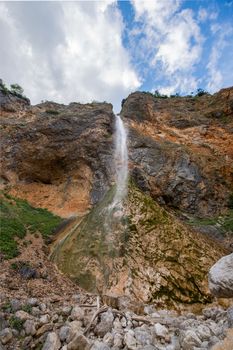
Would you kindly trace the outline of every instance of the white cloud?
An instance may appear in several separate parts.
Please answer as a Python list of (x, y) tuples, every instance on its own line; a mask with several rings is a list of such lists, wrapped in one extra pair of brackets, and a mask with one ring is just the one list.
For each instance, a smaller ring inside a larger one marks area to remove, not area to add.
[[(228, 24), (222, 25), (217, 24), (213, 24), (211, 28), (212, 31), (215, 35), (215, 40), (213, 41), (212, 48), (210, 53), (208, 65), (207, 66), (208, 74), (207, 81), (208, 79), (207, 87), (208, 91), (212, 93), (216, 92), (218, 90), (223, 87), (224, 81), (228, 80), (229, 76), (232, 76), (232, 63), (231, 66), (227, 64), (221, 67), (221, 60), (226, 53), (225, 49), (228, 51), (232, 52), (233, 44), (232, 36), (233, 34), (233, 26)], [(232, 38), (229, 40), (227, 39)]]
[(130, 62), (130, 58), (122, 43), (122, 32), (124, 27), (120, 12), (114, 0), (94, 2), (82, 2), (0, 3), (0, 12), (1, 47), (0, 66), (4, 68), (2, 78), (9, 83), (16, 82), (23, 86), (26, 94), (30, 97), (34, 104), (43, 99), (50, 99), (66, 103), (73, 101), (88, 102), (94, 100), (106, 100), (112, 102), (118, 111), (121, 99), (141, 85), (139, 79)]
[(196, 64), (198, 63), (201, 57), (202, 51), (203, 40), (198, 23), (194, 18), (194, 12), (190, 9), (181, 9), (181, 1), (173, 0), (169, 1), (169, 7), (167, 1), (156, 1), (132, 0), (135, 12), (135, 16), (138, 21), (144, 36), (139, 39), (140, 44), (143, 51), (148, 50), (146, 58), (153, 70), (154, 68), (155, 80), (160, 80), (163, 76), (169, 83), (160, 87), (162, 89), (174, 92), (173, 90), (184, 92), (190, 91), (190, 84), (186, 81), (191, 81), (192, 90), (197, 86), (197, 82), (192, 74)]
[(202, 22), (205, 22), (208, 17), (208, 15), (207, 10), (201, 7), (198, 12), (198, 20)]

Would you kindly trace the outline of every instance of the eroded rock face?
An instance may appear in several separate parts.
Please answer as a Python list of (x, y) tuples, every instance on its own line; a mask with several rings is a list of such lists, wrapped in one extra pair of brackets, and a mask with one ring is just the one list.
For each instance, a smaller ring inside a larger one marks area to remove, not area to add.
[(219, 212), (226, 204), (231, 190), (233, 167), (233, 147), (232, 143), (233, 123), (233, 88), (227, 88), (212, 96), (208, 95), (196, 98), (171, 98), (167, 99), (155, 98), (150, 94), (139, 92), (132, 93), (125, 101), (121, 113), (129, 129), (129, 152), (131, 163), (131, 173), (137, 184), (143, 191), (147, 190), (153, 198), (165, 204), (192, 214), (205, 215), (212, 215)]
[(59, 215), (64, 216), (85, 212), (90, 205), (99, 201), (108, 188), (111, 181), (113, 172), (112, 165), (112, 141), (114, 117), (111, 104), (101, 103), (82, 105), (74, 102), (67, 106), (47, 102), (24, 111), (14, 113), (3, 118), (2, 138), (2, 159), (1, 174), (5, 186), (10, 185), (12, 194), (29, 200), (33, 205), (46, 207)]
[(60, 270), (67, 274), (86, 290), (110, 295), (127, 296), (131, 299), (145, 303), (157, 301), (173, 304), (184, 303), (207, 302), (211, 300), (207, 284), (207, 272), (212, 263), (225, 252), (211, 241), (207, 240), (188, 229), (165, 210), (153, 201), (150, 197), (145, 195), (134, 186), (130, 185), (128, 196), (123, 209), (116, 208), (112, 211), (107, 208), (114, 194), (114, 189), (85, 217), (77, 228), (71, 231), (64, 242), (55, 248), (53, 258)]
[(209, 272), (209, 288), (212, 294), (220, 298), (232, 298), (233, 296), (233, 253), (231, 254), (223, 257), (212, 266)]

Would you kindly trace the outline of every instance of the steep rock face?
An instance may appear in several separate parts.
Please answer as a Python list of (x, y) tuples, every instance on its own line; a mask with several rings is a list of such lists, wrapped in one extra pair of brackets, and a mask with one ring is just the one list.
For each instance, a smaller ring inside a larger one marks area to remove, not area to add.
[(198, 215), (212, 215), (221, 211), (227, 203), (232, 188), (233, 172), (233, 146), (232, 142), (233, 132), (233, 88), (224, 89), (212, 96), (208, 95), (194, 98), (179, 97), (166, 99), (156, 98), (150, 94), (138, 92), (131, 94), (124, 103), (121, 113), (129, 129), (129, 144), (132, 175), (137, 183), (143, 190), (148, 190), (152, 197), (163, 203), (190, 213)]
[(3, 112), (2, 125), (2, 158), (1, 175), (5, 186), (10, 186), (12, 194), (28, 199), (32, 204), (46, 207), (63, 216), (68, 216), (86, 211), (90, 204), (96, 203), (103, 196), (111, 181), (113, 172), (112, 163), (112, 141), (114, 116), (112, 112), (112, 105), (105, 103), (101, 103), (82, 105), (74, 102), (67, 106), (47, 102), (23, 111), (17, 110), (6, 116)]
[(133, 185), (130, 185), (129, 193), (123, 208), (114, 209), (108, 208), (114, 193), (114, 188), (104, 198), (82, 221), (78, 226), (74, 227), (64, 239), (59, 242), (53, 253), (53, 259), (57, 264), (60, 270), (67, 274), (76, 281), (82, 287), (90, 291), (121, 296), (125, 295), (134, 300), (145, 302), (164, 302), (172, 305), (183, 303), (207, 302), (211, 299), (207, 286), (207, 272), (212, 263), (225, 252), (212, 241), (207, 240), (188, 229), (171, 215)]

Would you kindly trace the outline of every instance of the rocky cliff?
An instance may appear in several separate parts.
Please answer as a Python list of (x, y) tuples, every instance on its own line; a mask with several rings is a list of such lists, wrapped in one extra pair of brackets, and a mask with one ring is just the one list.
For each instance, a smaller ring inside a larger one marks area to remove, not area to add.
[[(232, 141), (233, 125), (233, 87), (214, 94), (195, 97), (156, 98), (148, 93), (137, 92), (130, 95), (124, 102), (121, 113), (129, 132), (129, 158), (130, 176), (135, 186), (131, 191), (118, 227), (110, 231), (106, 239), (100, 226), (102, 214), (98, 213), (113, 187), (114, 181), (113, 151), (114, 139), (114, 116), (111, 105), (106, 103), (79, 104), (74, 102), (66, 106), (49, 101), (32, 107), (27, 100), (12, 96), (0, 95), (2, 159), (1, 164), (1, 188), (14, 196), (26, 199), (34, 206), (46, 208), (65, 218), (72, 216), (79, 217), (63, 240), (67, 245), (59, 245), (61, 238), (56, 238), (54, 258), (60, 268), (89, 290), (111, 291), (132, 294), (135, 299), (146, 301), (154, 300), (186, 302), (205, 302), (209, 300), (207, 288), (207, 272), (211, 264), (228, 251), (232, 243), (232, 215), (230, 198), (233, 190), (233, 145)], [(116, 284), (121, 278), (129, 280), (132, 286), (128, 287), (123, 283)], [(116, 264), (113, 274), (109, 273), (109, 264)], [(111, 241), (116, 243), (116, 251), (108, 248)], [(226, 244), (222, 247), (214, 242), (213, 238)], [(202, 231), (212, 238), (203, 236), (196, 231)], [(95, 282), (99, 277), (100, 285)]]

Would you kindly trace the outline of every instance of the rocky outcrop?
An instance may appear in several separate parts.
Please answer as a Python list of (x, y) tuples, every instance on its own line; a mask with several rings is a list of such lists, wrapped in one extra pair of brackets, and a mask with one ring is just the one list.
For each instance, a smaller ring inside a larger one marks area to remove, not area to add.
[(139, 186), (150, 193), (153, 198), (165, 204), (189, 213), (201, 216), (219, 213), (227, 204), (229, 195), (232, 190), (233, 160), (232, 136), (233, 130), (233, 87), (212, 95), (206, 95), (199, 97), (156, 98), (151, 94), (139, 92), (133, 93), (125, 100), (121, 113), (129, 129), (129, 144), (132, 175)]
[(99, 201), (110, 185), (113, 173), (112, 164), (113, 124), (114, 118), (111, 105), (106, 103), (97, 103), (84, 105), (73, 103), (67, 106), (46, 102), (23, 112), (7, 115), (2, 121), (2, 160), (1, 173), (3, 184), (10, 187), (11, 193), (29, 200), (33, 205), (45, 207), (62, 216), (76, 215), (86, 211), (90, 205)]
[(209, 272), (209, 288), (212, 294), (217, 297), (222, 298), (232, 298), (233, 296), (233, 253), (231, 254), (223, 257), (212, 266)]
[(114, 193), (114, 187), (105, 197), (82, 221), (79, 225), (70, 231), (63, 241), (58, 243), (52, 256), (59, 268), (86, 290), (103, 294), (126, 296), (138, 302), (156, 302), (174, 305), (181, 303), (204, 303), (211, 300), (207, 285), (207, 273), (210, 266), (225, 252), (213, 242), (207, 240), (188, 229), (165, 210), (131, 184), (126, 202), (123, 209), (117, 209), (111, 210), (110, 204)]

